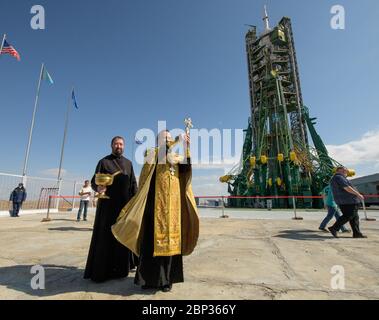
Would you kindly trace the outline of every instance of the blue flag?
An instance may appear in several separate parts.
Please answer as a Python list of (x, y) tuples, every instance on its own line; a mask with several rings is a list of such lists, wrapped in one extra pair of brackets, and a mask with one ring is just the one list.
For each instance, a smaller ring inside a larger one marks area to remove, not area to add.
[(73, 106), (77, 109), (79, 109), (76, 101), (74, 90), (72, 90), (72, 98)]

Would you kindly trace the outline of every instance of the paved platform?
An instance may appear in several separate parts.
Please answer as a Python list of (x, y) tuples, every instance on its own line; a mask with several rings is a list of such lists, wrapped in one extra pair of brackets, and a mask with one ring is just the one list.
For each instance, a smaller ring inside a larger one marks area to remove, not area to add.
[[(199, 243), (193, 255), (184, 258), (184, 283), (174, 285), (173, 290), (169, 293), (142, 290), (133, 284), (134, 272), (124, 279), (97, 284), (82, 278), (92, 232), (93, 213), (90, 214), (89, 221), (77, 223), (75, 219), (75, 212), (52, 214), (53, 221), (46, 223), (39, 222), (44, 215), (38, 214), (26, 215), (19, 218), (0, 217), (0, 299), (379, 299), (379, 222), (362, 221), (360, 226), (369, 239), (352, 239), (350, 234), (343, 234), (339, 240), (326, 233), (318, 232), (317, 227), (324, 212), (297, 212), (306, 219), (302, 221), (291, 220), (292, 213), (283, 211), (227, 210), (226, 213), (232, 218), (226, 219), (204, 217), (213, 214), (216, 218), (221, 211), (217, 209), (201, 209), (201, 226)], [(32, 290), (30, 283), (32, 278), (31, 269), (35, 265), (42, 265), (45, 269), (46, 282), (44, 290)], [(345, 289), (332, 288), (331, 281), (335, 275), (331, 273), (333, 266), (343, 266)], [(378, 212), (370, 212), (370, 216), (377, 216)]]

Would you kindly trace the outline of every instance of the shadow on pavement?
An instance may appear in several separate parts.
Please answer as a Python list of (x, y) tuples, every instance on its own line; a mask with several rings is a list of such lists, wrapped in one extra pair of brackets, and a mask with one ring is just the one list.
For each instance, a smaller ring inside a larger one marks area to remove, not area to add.
[(18, 265), (0, 268), (0, 286), (4, 286), (10, 289), (19, 291), (34, 297), (47, 297), (60, 294), (80, 292), (86, 292), (97, 293), (120, 296), (127, 296), (135, 294), (154, 294), (154, 291), (147, 290), (143, 290), (138, 286), (134, 285), (134, 272), (129, 273), (129, 276), (125, 278), (112, 280), (100, 283), (96, 283), (90, 280), (83, 279), (84, 270), (79, 268), (70, 266), (48, 265), (43, 265), (45, 273), (45, 289), (40, 289), (34, 290), (31, 286), (31, 280), (38, 274), (32, 274), (31, 269), (34, 265)]
[(93, 228), (84, 228), (68, 227), (58, 227), (54, 228), (50, 228), (47, 230), (56, 231), (93, 231)]
[(324, 233), (320, 231), (312, 230), (283, 230), (273, 237), (275, 237), (289, 239), (295, 240), (308, 241), (324, 241), (329, 239), (332, 238), (332, 234)]
[(76, 218), (68, 219), (70, 218), (52, 218), (52, 221), (67, 221), (76, 222)]

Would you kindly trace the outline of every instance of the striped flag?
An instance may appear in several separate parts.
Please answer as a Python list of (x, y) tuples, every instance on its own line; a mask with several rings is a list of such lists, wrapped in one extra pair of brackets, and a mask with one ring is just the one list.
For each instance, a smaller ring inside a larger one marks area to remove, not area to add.
[(7, 40), (4, 39), (3, 45), (1, 50), (0, 54), (9, 54), (14, 57), (19, 61), (20, 61), (20, 57), (19, 53), (15, 50), (15, 48), (8, 43)]

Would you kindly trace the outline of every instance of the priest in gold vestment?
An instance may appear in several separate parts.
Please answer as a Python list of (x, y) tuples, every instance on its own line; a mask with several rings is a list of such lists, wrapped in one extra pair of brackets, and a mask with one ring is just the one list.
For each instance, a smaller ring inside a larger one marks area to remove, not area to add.
[(136, 271), (135, 284), (141, 285), (143, 289), (155, 288), (166, 292), (171, 290), (172, 284), (184, 281), (182, 256), (192, 254), (197, 242), (199, 233), (199, 220), (195, 200), (192, 192), (191, 181), (192, 170), (189, 153), (189, 134), (181, 136), (174, 141), (179, 142), (184, 141), (186, 153), (185, 157), (171, 151), (174, 143), (168, 130), (158, 133), (158, 147), (147, 151), (145, 158), (145, 162), (140, 175), (138, 192), (122, 210), (116, 222), (112, 227), (113, 234), (117, 240), (139, 256), (139, 264)]

